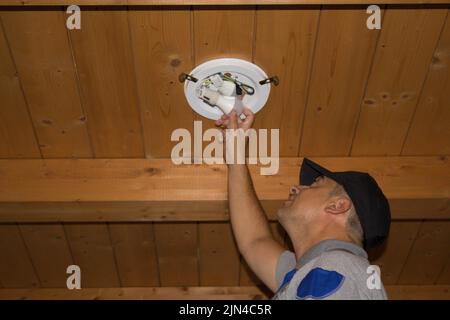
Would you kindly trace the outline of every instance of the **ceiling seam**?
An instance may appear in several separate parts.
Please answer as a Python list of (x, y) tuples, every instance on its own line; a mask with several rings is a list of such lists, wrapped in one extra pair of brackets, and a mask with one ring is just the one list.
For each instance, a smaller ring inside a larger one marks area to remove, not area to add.
[[(77, 89), (78, 97), (79, 95), (80, 108), (86, 118), (86, 131), (88, 139), (89, 146), (91, 153), (91, 158), (95, 158), (95, 151), (94, 146), (92, 142), (91, 131), (89, 130), (90, 124), (89, 118), (84, 105), (84, 100), (81, 87), (81, 82), (79, 76), (75, 55), (73, 46), (72, 42), (68, 28), (65, 28), (68, 41), (68, 44), (72, 61)], [(62, 7), (61, 15), (64, 17), (64, 7)]]
[[(362, 108), (363, 102), (366, 96), (368, 87), (374, 67), (374, 60), (376, 59), (376, 55), (379, 49), (379, 42), (381, 37), (382, 29), (383, 31), (382, 26), (381, 29), (378, 33), (375, 43), (375, 46), (371, 61), (370, 63), (369, 70), (361, 99), (359, 105), (358, 113), (356, 119), (355, 128), (354, 126), (352, 137), (350, 143), (349, 149), (347, 153), (347, 156), (352, 156), (353, 146), (359, 123), (361, 114), (362, 112)], [(388, 12), (387, 4), (384, 7), (385, 12), (383, 16), (381, 16), (381, 20), (385, 20)]]
[(307, 112), (310, 93), (311, 87), (311, 81), (314, 67), (318, 38), (319, 38), (320, 26), (321, 17), (324, 6), (320, 4), (315, 31), (315, 37), (310, 64), (308, 72), (309, 73), (307, 82), (305, 86), (306, 97), (305, 98), (303, 114), (301, 121), (301, 130), (297, 150), (297, 156), (301, 157), (301, 148), (304, 134), (304, 130), (305, 120)]
[(133, 68), (132, 68), (134, 83), (133, 88), (134, 86), (134, 92), (138, 111), (140, 128), (142, 140), (142, 145), (143, 157), (146, 158), (150, 157), (151, 159), (150, 153), (151, 155), (151, 150), (147, 150), (146, 136), (143, 121), (143, 109), (142, 102), (140, 98), (136, 68), (136, 57), (134, 53), (134, 48), (132, 39), (132, 35), (130, 26), (129, 11), (129, 6), (126, 6), (126, 14), (128, 34), (128, 41), (132, 57), (131, 59)]
[[(3, 22), (2, 16), (0, 14), (0, 28), (2, 32), (5, 39), (8, 50), (15, 73), (16, 71), (17, 80), (19, 84), (20, 90), (22, 94), (30, 122), (33, 132), (38, 151), (39, 151), (40, 157), (42, 159), (44, 158), (42, 153), (41, 146), (37, 133), (32, 115), (30, 109), (28, 101), (22, 83), (17, 67), (11, 47)], [(35, 159), (37, 158), (33, 158), (31, 159)]]

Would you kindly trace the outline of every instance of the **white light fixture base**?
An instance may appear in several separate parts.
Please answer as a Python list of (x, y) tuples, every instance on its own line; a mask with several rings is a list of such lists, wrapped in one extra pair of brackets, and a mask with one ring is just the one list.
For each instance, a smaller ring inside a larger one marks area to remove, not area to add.
[(208, 61), (198, 66), (191, 71), (189, 75), (197, 79), (197, 82), (189, 81), (184, 81), (184, 92), (187, 100), (192, 109), (201, 115), (209, 119), (216, 120), (220, 118), (224, 113), (219, 107), (210, 105), (199, 97), (198, 93), (206, 79), (217, 73), (230, 74), (232, 78), (248, 85), (254, 89), (254, 94), (244, 94), (242, 101), (243, 105), (250, 109), (254, 114), (262, 109), (266, 103), (268, 99), (271, 87), (271, 83), (260, 84), (259, 82), (268, 78), (265, 72), (258, 66), (250, 62), (241, 59), (231, 58), (223, 58)]

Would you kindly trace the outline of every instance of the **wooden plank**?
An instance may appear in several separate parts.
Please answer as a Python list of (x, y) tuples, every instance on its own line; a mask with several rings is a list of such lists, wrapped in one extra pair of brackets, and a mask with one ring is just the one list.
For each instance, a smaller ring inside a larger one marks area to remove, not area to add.
[(46, 300), (51, 299), (60, 299), (65, 300), (72, 299), (95, 300), (109, 299), (116, 300), (121, 299), (125, 300), (132, 299), (165, 299), (188, 300), (193, 299), (197, 300), (202, 299), (251, 300), (258, 300), (267, 298), (259, 288), (253, 287), (157, 287), (125, 288), (86, 288), (81, 290), (53, 289), (41, 289), (37, 290), (29, 289), (0, 289), (0, 299), (4, 300), (19, 299), (42, 299)]
[[(113, 221), (197, 220), (197, 215), (204, 220), (226, 220), (226, 165), (174, 165), (169, 159), (68, 159), (20, 160), (0, 160), (0, 221), (44, 221), (51, 218), (65, 221), (64, 207), (68, 210), (67, 221), (108, 221), (108, 214), (112, 213)], [(356, 170), (368, 172), (374, 176), (392, 205), (393, 219), (450, 219), (449, 191), (450, 187), (450, 160), (446, 157), (341, 157), (337, 158), (311, 158), (332, 171)], [(281, 158), (278, 175), (260, 176), (259, 166), (249, 166), (256, 192), (271, 219), (275, 219), (276, 211), (285, 199), (289, 186), (296, 184), (302, 158)], [(121, 209), (135, 208), (127, 212)], [(115, 208), (116, 202), (120, 208)]]
[[(0, 299), (5, 300), (33, 300), (37, 299), (48, 300), (68, 300), (72, 299), (89, 300), (102, 300), (107, 299), (112, 300), (147, 299), (145, 300), (155, 299), (184, 300), (193, 299), (197, 300), (210, 299), (243, 300), (256, 300), (267, 299), (271, 297), (264, 289), (253, 286), (245, 286), (243, 287), (157, 287), (135, 288), (87, 288), (80, 290), (54, 289), (39, 288), (31, 289), (0, 289)], [(450, 300), (450, 286), (446, 285), (426, 286), (400, 286), (385, 286), (389, 299), (394, 300)]]
[[(376, 0), (291, 0), (222, 0), (220, 1), (214, 1), (214, 5), (251, 5), (255, 4), (272, 5), (310, 4), (379, 4), (380, 2)], [(211, 5), (211, 0), (78, 0), (77, 4), (80, 5), (135, 5)], [(1, 4), (7, 6), (54, 5), (68, 5), (72, 4), (72, 0), (3, 0)], [(392, 4), (445, 4), (449, 2), (446, 0), (383, 0), (383, 3)]]
[(111, 223), (109, 227), (111, 237), (111, 241), (113, 246), (121, 285), (127, 287), (154, 286), (159, 286), (159, 281), (158, 268), (155, 243), (154, 238), (153, 225), (150, 223), (144, 223), (140, 224), (134, 223), (121, 224), (115, 223)]
[(133, 66), (133, 59), (129, 35), (127, 16), (126, 10), (121, 9), (117, 10), (93, 8), (82, 12), (82, 30), (68, 30), (72, 44), (78, 72), (83, 103), (89, 123), (88, 127), (95, 157), (144, 157), (141, 125), (138, 107), (136, 81)]
[(93, 157), (86, 127), (86, 116), (81, 106), (76, 79), (75, 70), (66, 30), (63, 12), (58, 10), (38, 10), (14, 11), (2, 11), (1, 16), (5, 30), (18, 71), (33, 121), (42, 154), (46, 158), (79, 157)]
[(428, 284), (434, 284), (439, 280), (439, 276), (447, 261), (450, 253), (450, 221), (424, 221), (412, 249), (405, 264), (398, 280), (397, 284), (413, 284), (417, 285)]
[(440, 274), (438, 279), (437, 284), (442, 285), (449, 285), (450, 283), (450, 253), (447, 260), (445, 266)]
[(5, 36), (2, 24), (0, 19), (0, 101), (2, 101), (0, 108), (0, 158), (40, 158), (41, 156), (31, 120), (23, 93), (17, 71), (10, 53), (10, 49)]
[(388, 285), (396, 283), (410, 251), (421, 225), (421, 221), (395, 221), (391, 223), (389, 238), (384, 245), (369, 252), (369, 259), (371, 264), (378, 265), (381, 269), (381, 275), (383, 284)]
[(64, 226), (73, 257), (74, 263), (80, 267), (81, 271), (81, 288), (96, 287), (116, 287), (120, 286), (120, 282), (117, 271), (113, 249), (111, 244), (109, 232), (105, 223), (99, 223), (95, 224), (64, 224)]
[(20, 230), (27, 248), (35, 270), (40, 280), (41, 287), (62, 287), (66, 288), (66, 282), (68, 275), (66, 272), (68, 266), (73, 264), (71, 253), (66, 239), (64, 230), (61, 224), (23, 224), (19, 225)]
[[(252, 61), (253, 55), (253, 47), (255, 32), (254, 28), (255, 10), (255, 6), (228, 7), (218, 8), (214, 6), (208, 6), (204, 7), (193, 7), (193, 40), (194, 58), (195, 66), (212, 59), (225, 58), (240, 58), (248, 61)], [(215, 127), (214, 121), (205, 118), (195, 113), (195, 121), (202, 121), (202, 127), (203, 131)], [(203, 149), (210, 143), (203, 141)]]
[(240, 263), (239, 254), (233, 236), (230, 223), (199, 223), (199, 254), (200, 286), (219, 286), (223, 285), (230, 286), (234, 286), (239, 284), (239, 271)]
[(428, 74), (411, 126), (402, 151), (402, 155), (409, 155), (446, 154), (450, 154), (450, 107), (450, 95), (447, 93), (450, 92), (450, 17), (447, 17), (446, 23), (444, 27), (437, 47), (432, 58), (432, 61), (429, 67)]
[(401, 286), (397, 285), (395, 286), (387, 286), (386, 289), (389, 299), (394, 300), (450, 300), (450, 286)]
[(199, 284), (198, 251), (198, 228), (196, 223), (154, 223), (155, 241), (157, 250), (160, 280), (161, 286), (190, 286)]
[(188, 7), (184, 9), (177, 8), (171, 9), (155, 7), (149, 10), (129, 9), (128, 14), (129, 24), (134, 58), (142, 121), (144, 133), (145, 153), (147, 158), (162, 157), (170, 157), (172, 148), (176, 142), (171, 142), (171, 133), (178, 128), (187, 128), (193, 135), (193, 113), (185, 98), (183, 88), (178, 79), (179, 74), (183, 72), (189, 73), (193, 68), (191, 34), (191, 12)]
[[(101, 221), (121, 222), (130, 221), (142, 222), (157, 221), (161, 222), (168, 221), (229, 221), (228, 205), (226, 200), (217, 200), (205, 201), (201, 200), (185, 201), (103, 201), (75, 202), (0, 202), (0, 222), (52, 222), (59, 221), (74, 222)], [(404, 198), (396, 199), (389, 199), (393, 219), (400, 220), (423, 219), (436, 220), (449, 218), (450, 201), (446, 198), (432, 199), (408, 199)], [(271, 221), (277, 221), (276, 213), (284, 200), (264, 200), (264, 197), (260, 197), (262, 205)]]
[(206, 7), (195, 7), (193, 11), (194, 43), (195, 64), (198, 65), (211, 59), (233, 57), (248, 60), (252, 60), (254, 33), (254, 24), (255, 6), (235, 7), (226, 7), (218, 9), (218, 7), (208, 6)]
[[(131, 222), (204, 221), (229, 221), (229, 216), (227, 204), (227, 200), (220, 200), (204, 201), (200, 200), (188, 201), (169, 201), (95, 202), (75, 202), (0, 202), (0, 222), (64, 222), (103, 222), (107, 221), (114, 222)], [(433, 220), (448, 219), (450, 215), (450, 203), (448, 199), (411, 199), (409, 202), (404, 198), (390, 200), (391, 212), (394, 220), (411, 220), (424, 219)], [(277, 221), (277, 209), (283, 204), (284, 200), (265, 200), (260, 197), (260, 201), (269, 221)], [(427, 204), (431, 205), (427, 212)], [(412, 211), (407, 209), (413, 207)]]
[(315, 52), (303, 129), (301, 140), (300, 155), (319, 156), (341, 156), (349, 154), (354, 130), (356, 126), (360, 104), (363, 94), (379, 31), (375, 30), (369, 30), (366, 25), (367, 14), (365, 10), (353, 8), (333, 8), (324, 7), (321, 11), (319, 30)]
[(309, 81), (320, 11), (318, 7), (277, 7), (276, 9), (268, 7), (258, 7), (256, 14), (256, 32), (254, 62), (264, 70), (269, 76), (278, 75), (281, 84), (272, 88), (267, 104), (261, 112), (256, 115), (254, 129), (279, 129), (280, 141), (279, 151), (280, 156), (287, 157), (297, 156), (299, 149), (299, 144), (307, 95)]
[(417, 104), (430, 61), (439, 38), (448, 11), (446, 8), (431, 10), (422, 7), (402, 9), (388, 7), (385, 14), (375, 56), (361, 108), (360, 115), (351, 150), (351, 154), (356, 156), (381, 155), (399, 155)]
[[(156, 221), (160, 222), (169, 221), (229, 221), (227, 201), (179, 201), (171, 202), (170, 207), (166, 201), (140, 201), (136, 202), (122, 201), (110, 201), (78, 202), (67, 202), (63, 201), (53, 202), (0, 202), (0, 222), (41, 222), (46, 221), (51, 222), (60, 221), (72, 222), (103, 221), (120, 222), (130, 221), (143, 222)], [(270, 202), (271, 211), (275, 206)], [(275, 219), (273, 212), (269, 217)]]
[(36, 287), (40, 286), (40, 281), (36, 274), (23, 240), (19, 229), (16, 224), (0, 224), (0, 254), (2, 258), (0, 260), (0, 281), (4, 288), (28, 287)]

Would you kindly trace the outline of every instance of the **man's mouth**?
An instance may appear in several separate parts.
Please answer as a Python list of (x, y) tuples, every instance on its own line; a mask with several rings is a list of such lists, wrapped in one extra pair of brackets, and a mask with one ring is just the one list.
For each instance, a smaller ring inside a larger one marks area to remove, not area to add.
[(283, 206), (286, 207), (291, 206), (294, 201), (297, 195), (293, 194), (291, 194), (287, 197), (289, 198), (284, 202)]

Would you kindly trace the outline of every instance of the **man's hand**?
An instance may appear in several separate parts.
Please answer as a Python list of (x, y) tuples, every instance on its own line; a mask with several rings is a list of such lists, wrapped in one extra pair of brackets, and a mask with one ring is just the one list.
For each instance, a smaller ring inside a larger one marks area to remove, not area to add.
[(243, 113), (246, 117), (244, 121), (240, 119), (235, 111), (233, 111), (228, 115), (224, 115), (219, 119), (214, 122), (218, 126), (222, 126), (223, 128), (232, 129), (237, 129), (241, 128), (245, 131), (244, 132), (252, 126), (254, 119), (254, 113), (249, 109), (246, 107), (243, 108)]
[[(251, 127), (254, 120), (254, 114), (248, 108), (244, 107), (243, 110), (243, 114), (247, 117), (243, 120), (240, 119), (235, 111), (233, 111), (228, 115), (224, 115), (219, 119), (215, 121), (216, 126), (220, 126), (223, 130), (222, 131), (222, 138), (221, 143), (224, 143), (223, 148), (223, 153), (227, 160), (228, 165), (230, 164), (228, 160), (232, 158), (232, 164), (235, 160), (233, 155), (244, 156), (245, 159), (245, 150), (237, 149), (237, 145), (234, 143), (231, 144), (227, 143), (228, 139), (231, 141), (237, 137), (238, 132), (237, 134), (236, 130), (242, 129), (244, 133)], [(231, 150), (234, 145), (235, 150)], [(231, 131), (227, 131), (228, 128)], [(244, 152), (244, 154), (241, 153)]]

